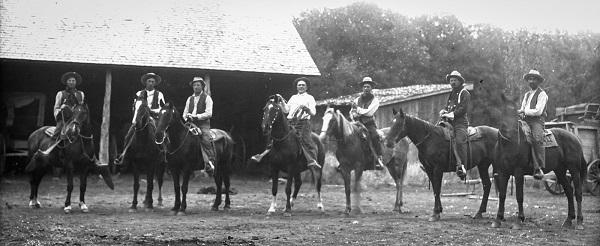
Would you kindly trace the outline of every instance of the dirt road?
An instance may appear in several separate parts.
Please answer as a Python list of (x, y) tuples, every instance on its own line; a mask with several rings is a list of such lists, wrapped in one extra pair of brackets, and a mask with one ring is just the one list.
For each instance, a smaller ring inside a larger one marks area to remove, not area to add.
[[(600, 245), (600, 198), (585, 195), (583, 202), (585, 230), (563, 229), (559, 227), (566, 216), (567, 203), (564, 196), (553, 196), (544, 190), (526, 187), (525, 194), (525, 214), (527, 218), (524, 228), (520, 230), (510, 229), (510, 225), (515, 219), (517, 208), (514, 196), (507, 197), (506, 220), (502, 228), (494, 229), (490, 227), (497, 208), (497, 201), (490, 201), (487, 212), (482, 220), (472, 220), (469, 216), (475, 213), (481, 200), (462, 197), (442, 197), (444, 211), (440, 222), (429, 223), (427, 219), (433, 208), (433, 194), (427, 187), (409, 186), (405, 188), (404, 207), (409, 212), (400, 214), (392, 212), (395, 191), (394, 187), (369, 188), (362, 193), (362, 214), (348, 216), (342, 213), (345, 208), (343, 186), (323, 186), (323, 198), (326, 211), (322, 214), (317, 211), (314, 187), (309, 183), (305, 183), (297, 200), (291, 217), (284, 217), (281, 210), (284, 206), (284, 187), (280, 186), (278, 200), (279, 211), (275, 215), (265, 216), (271, 200), (270, 185), (266, 180), (248, 180), (234, 177), (232, 187), (240, 192), (232, 197), (232, 209), (228, 211), (209, 211), (215, 195), (195, 194), (200, 188), (213, 185), (212, 180), (196, 178), (191, 183), (187, 216), (171, 216), (169, 210), (173, 203), (172, 181), (166, 179), (163, 191), (166, 205), (147, 212), (141, 209), (136, 213), (127, 213), (132, 197), (132, 176), (122, 176), (115, 180), (115, 191), (111, 191), (95, 177), (90, 178), (86, 200), (91, 212), (83, 214), (76, 205), (79, 191), (77, 178), (73, 194), (73, 214), (64, 214), (62, 210), (66, 193), (65, 179), (53, 180), (48, 176), (44, 179), (40, 188), (41, 209), (28, 208), (29, 185), (26, 177), (7, 177), (2, 180), (0, 191), (1, 197), (1, 243), (9, 245), (36, 245), (40, 244), (79, 245), (99, 244), (110, 245), (120, 244), (185, 245), (279, 245), (283, 244), (304, 245), (342, 245), (346, 244), (367, 245), (527, 245), (553, 244), (558, 245)], [(462, 192), (466, 187), (460, 184), (446, 184), (443, 188), (443, 193)], [(475, 192), (482, 194), (479, 186)]]

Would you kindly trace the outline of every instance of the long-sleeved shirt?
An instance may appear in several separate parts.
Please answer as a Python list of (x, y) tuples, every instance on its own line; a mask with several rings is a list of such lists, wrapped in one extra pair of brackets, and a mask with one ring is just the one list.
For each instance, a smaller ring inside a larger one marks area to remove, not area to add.
[[(63, 102), (67, 95), (65, 95), (64, 91), (59, 91), (56, 96), (55, 100), (54, 111), (53, 113), (55, 117), (57, 116), (61, 109)], [(75, 90), (74, 93), (80, 93), (81, 97), (81, 101), (78, 103), (82, 104), (83, 103), (85, 98), (85, 93), (84, 95), (83, 91)]]
[[(165, 100), (163, 95), (162, 92), (156, 90), (152, 90), (150, 91), (146, 90), (146, 95), (147, 95), (146, 99), (148, 104), (150, 107), (151, 111), (155, 113), (159, 113), (160, 109), (161, 106), (165, 104)], [(158, 93), (158, 108), (152, 108), (152, 102), (157, 91)], [(143, 90), (136, 92), (136, 97), (140, 97)], [(135, 103), (135, 98), (134, 101)]]
[[(548, 99), (548, 97), (546, 93), (542, 89), (538, 87), (536, 90), (531, 90), (526, 93), (524, 97), (522, 102), (521, 109), (524, 112), (525, 116), (541, 116), (544, 112)], [(537, 90), (541, 90), (540, 91), (537, 97), (537, 101), (533, 108), (531, 106), (532, 101)]]
[[(284, 110), (288, 114), (287, 118), (290, 119), (307, 120), (316, 114), (316, 102), (313, 96), (306, 93), (299, 94), (293, 95), (285, 105)], [(303, 111), (297, 111), (302, 105), (308, 108), (309, 112)]]
[(201, 94), (195, 95), (194, 93), (193, 97), (192, 95), (193, 99), (192, 105), (189, 104), (191, 100), (186, 100), (186, 104), (183, 113), (182, 117), (185, 119), (188, 113), (190, 107), (193, 107), (192, 116), (193, 117), (198, 120), (202, 120), (209, 119), (212, 117), (213, 106), (213, 102), (212, 98), (208, 95), (206, 95), (205, 103), (206, 107), (204, 113), (197, 113), (197, 110), (196, 105), (198, 105), (198, 101), (200, 98)]
[[(376, 96), (374, 97), (371, 102), (367, 108), (363, 108), (359, 106), (356, 107), (356, 111), (355, 111), (358, 116), (364, 116), (369, 117), (373, 116), (378, 109), (380, 105), (380, 103)], [(353, 101), (358, 105), (359, 103), (359, 98), (357, 98)]]

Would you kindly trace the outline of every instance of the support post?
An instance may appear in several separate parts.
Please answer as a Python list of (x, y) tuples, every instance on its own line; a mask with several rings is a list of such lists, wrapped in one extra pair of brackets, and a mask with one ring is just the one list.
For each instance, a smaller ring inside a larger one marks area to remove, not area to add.
[(205, 86), (205, 92), (209, 95), (211, 95), (210, 76), (209, 74), (205, 74), (204, 78)]
[(112, 74), (110, 69), (107, 69), (106, 71), (105, 92), (103, 106), (103, 110), (101, 127), (100, 146), (99, 157), (100, 165), (108, 165), (109, 161), (109, 139), (110, 117), (110, 106), (111, 92)]

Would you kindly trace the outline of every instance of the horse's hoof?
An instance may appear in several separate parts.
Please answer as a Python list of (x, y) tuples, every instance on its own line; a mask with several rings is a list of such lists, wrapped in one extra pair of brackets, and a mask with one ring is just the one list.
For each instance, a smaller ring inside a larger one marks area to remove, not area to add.
[(231, 207), (230, 205), (225, 205), (223, 209), (223, 210), (228, 211), (232, 208)]
[(517, 230), (521, 230), (522, 228), (522, 224), (519, 222), (515, 223), (513, 223), (511, 227), (511, 229)]
[(473, 218), (471, 219), (483, 219), (482, 213), (479, 212), (477, 213), (471, 217)]
[(70, 214), (72, 210), (71, 206), (67, 206), (63, 209), (65, 214)]
[(283, 216), (286, 217), (291, 217), (292, 216), (291, 212), (287, 212), (287, 211), (283, 213)]
[(428, 220), (430, 222), (435, 222), (440, 220), (440, 215), (438, 214), (434, 214), (433, 216), (432, 214)]
[(496, 220), (492, 223), (491, 227), (494, 228), (500, 228), (501, 224), (501, 222), (497, 220)]
[(89, 210), (86, 204), (82, 202), (80, 202), (79, 205), (80, 208), (83, 213), (88, 213), (89, 211)]
[(584, 226), (581, 224), (577, 224), (579, 225), (576, 225), (575, 229), (578, 230), (584, 230)]
[(572, 221), (570, 220), (565, 220), (562, 225), (561, 227), (564, 228), (571, 228), (572, 226)]
[(211, 211), (218, 211), (219, 210), (217, 206), (212, 206), (211, 209)]
[(179, 216), (185, 216), (186, 214), (186, 212), (184, 211), (178, 211), (176, 215)]
[(136, 213), (137, 212), (137, 208), (129, 208), (128, 212), (131, 213)]
[(347, 208), (346, 208), (344, 212), (345, 215), (350, 215), (351, 211), (351, 209)]

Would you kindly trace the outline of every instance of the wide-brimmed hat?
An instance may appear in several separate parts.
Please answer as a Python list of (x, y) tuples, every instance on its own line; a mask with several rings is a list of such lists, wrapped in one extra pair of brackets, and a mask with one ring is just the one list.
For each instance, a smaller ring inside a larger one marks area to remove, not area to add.
[(76, 85), (80, 85), (82, 83), (82, 79), (81, 75), (75, 72), (65, 72), (61, 77), (61, 83), (65, 85), (67, 80), (72, 77), (75, 78), (76, 82)]
[(147, 73), (143, 75), (142, 75), (140, 80), (143, 85), (145, 85), (146, 80), (150, 78), (154, 78), (156, 82), (155, 85), (155, 86), (159, 85), (162, 81), (162, 78), (158, 75), (154, 73)]
[(306, 84), (308, 89), (309, 86), (310, 88), (310, 80), (308, 78), (304, 77), (300, 77), (298, 78), (293, 81), (293, 85), (296, 86), (298, 85), (296, 84), (300, 81), (304, 81)]
[(527, 78), (533, 77), (537, 79), (541, 82), (545, 81), (543, 80), (545, 79), (541, 76), (540, 72), (534, 69), (532, 69), (527, 73), (523, 75), (523, 79), (526, 81), (529, 79)]
[(203, 89), (206, 85), (206, 84), (202, 77), (194, 77), (193, 80), (188, 83), (191, 86), (193, 86), (193, 83), (196, 82), (201, 82), (201, 83), (203, 87)]
[(362, 86), (367, 83), (370, 83), (372, 87), (375, 87), (377, 85), (375, 81), (370, 77), (364, 77), (360, 83), (359, 81), (359, 85)]
[(465, 81), (465, 80), (462, 76), (458, 71), (452, 71), (451, 73), (446, 75), (446, 81), (449, 82), (450, 78), (454, 78), (452, 77), (459, 79), (463, 84)]

